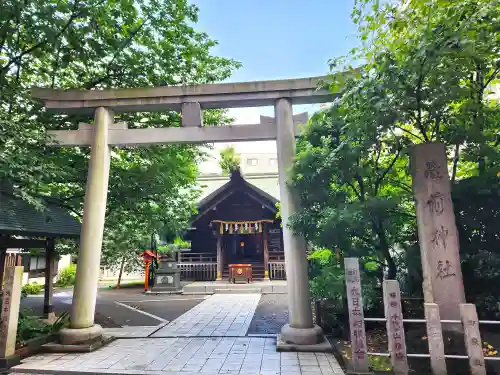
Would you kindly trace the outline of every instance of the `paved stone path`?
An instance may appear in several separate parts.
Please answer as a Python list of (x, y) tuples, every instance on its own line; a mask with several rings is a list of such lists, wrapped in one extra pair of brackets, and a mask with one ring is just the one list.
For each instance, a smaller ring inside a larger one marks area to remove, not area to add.
[(87, 372), (97, 374), (140, 374), (163, 375), (217, 375), (221, 374), (238, 375), (344, 375), (333, 354), (315, 353), (276, 353), (276, 340), (269, 338), (201, 338), (194, 338), (166, 338), (120, 339), (97, 351), (90, 353), (61, 355), (53, 354), (40, 355), (23, 360), (22, 364), (14, 368), (14, 372), (42, 371)]
[(152, 337), (191, 337), (195, 336), (208, 337), (213, 336), (217, 337), (224, 336), (245, 336), (249, 327), (260, 299), (260, 294), (216, 294), (207, 299), (173, 321), (169, 324), (152, 335)]
[[(57, 354), (42, 354), (24, 359), (20, 365), (13, 368), (11, 374), (32, 374), (49, 373), (69, 374), (73, 372), (98, 374), (201, 375), (345, 375), (333, 355), (321, 353), (280, 353), (276, 351), (276, 338), (245, 337), (260, 299), (260, 294), (214, 295), (207, 299), (167, 325), (113, 328), (118, 339), (103, 348), (91, 353)], [(114, 333), (110, 328), (106, 333)]]

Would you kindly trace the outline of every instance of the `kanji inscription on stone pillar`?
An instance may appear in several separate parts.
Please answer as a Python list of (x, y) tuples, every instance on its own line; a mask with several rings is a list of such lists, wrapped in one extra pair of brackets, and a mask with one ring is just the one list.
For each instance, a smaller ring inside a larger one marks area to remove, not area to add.
[(479, 327), (479, 323), (476, 308), (474, 304), (460, 304), (461, 318), (464, 328), (466, 349), (469, 358), (470, 372), (473, 375), (487, 375), (484, 357), (482, 347), (482, 342)]
[(20, 302), (21, 297), (22, 279), (24, 268), (23, 266), (17, 266), (13, 267), (7, 267), (5, 271), (5, 275), (2, 306), (0, 317), (1, 317), (0, 336), (0, 358), (8, 358), (14, 356), (15, 350), (18, 321)]
[(425, 302), (434, 303), (439, 305), (441, 319), (448, 320), (460, 320), (459, 304), (465, 302), (464, 288), (460, 264), (458, 235), (451, 196), (451, 186), (448, 173), (446, 154), (444, 144), (427, 143), (414, 146), (411, 162), (412, 166), (413, 188), (416, 203), (418, 230), (424, 280), (424, 294)]
[(406, 375), (409, 373), (409, 369), (407, 361), (407, 357), (405, 337), (405, 333), (403, 325), (403, 316), (402, 311), (400, 290), (398, 281), (394, 280), (384, 280), (383, 285), (383, 296), (385, 316), (387, 320), (386, 324), (387, 328), (388, 342), (390, 356), (394, 374), (399, 375)]
[(349, 319), (351, 343), (353, 371), (361, 373), (368, 373), (369, 369), (364, 318), (363, 303), (361, 289), (361, 282), (360, 277), (359, 262), (357, 258), (344, 258), (345, 268), (345, 277), (347, 292)]

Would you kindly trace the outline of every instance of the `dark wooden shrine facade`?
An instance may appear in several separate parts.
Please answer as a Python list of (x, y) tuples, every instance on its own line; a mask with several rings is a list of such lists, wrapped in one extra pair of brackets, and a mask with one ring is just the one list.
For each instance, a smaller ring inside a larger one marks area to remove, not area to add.
[(200, 202), (198, 209), (198, 214), (194, 217), (188, 238), (191, 242), (191, 251), (182, 253), (180, 257), (181, 274), (184, 279), (205, 280), (229, 280), (229, 264), (251, 264), (253, 280), (264, 279), (285, 279), (281, 220), (276, 218), (278, 211), (276, 205), (278, 201), (273, 197), (245, 180), (237, 171), (231, 175), (230, 181), (209, 195)]

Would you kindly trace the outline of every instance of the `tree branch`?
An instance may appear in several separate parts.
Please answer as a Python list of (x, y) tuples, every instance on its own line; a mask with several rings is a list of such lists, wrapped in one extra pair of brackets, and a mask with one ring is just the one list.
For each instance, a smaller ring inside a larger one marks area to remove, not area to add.
[(347, 185), (351, 187), (354, 192), (358, 197), (361, 201), (362, 199), (360, 192), (355, 188), (354, 184), (353, 184), (349, 182), (347, 182)]
[(400, 181), (393, 179), (391, 179), (387, 180), (391, 182), (391, 183), (396, 185), (407, 192), (411, 194), (412, 193), (412, 189), (411, 186), (400, 182)]
[[(11, 13), (11, 18), (7, 19), (3, 19), (5, 20), (0, 28), (0, 37), (1, 35), (0, 44), (0, 51), (4, 50), (4, 45), (6, 40), (9, 35), (10, 37), (9, 28), (10, 22), (17, 18), (17, 14)], [(19, 13), (23, 12), (22, 11), (22, 7), (20, 6), (19, 9)], [(22, 2), (19, 2), (19, 6), (20, 5), (22, 5)], [(7, 51), (7, 48), (5, 48), (5, 51)]]
[(397, 125), (395, 125), (395, 128), (397, 128), (422, 141), (424, 141), (424, 139), (418, 135), (406, 129), (404, 129), (404, 128)]
[(442, 117), (441, 114), (437, 114), (435, 125), (433, 131), (431, 135), (431, 138), (436, 137), (438, 136), (440, 128), (441, 121)]
[(498, 62), (496, 68), (489, 79), (488, 79), (484, 85), (485, 88), (494, 80), (500, 71), (500, 62)]
[(398, 150), (395, 156), (389, 165), (382, 174), (376, 182), (375, 185), (374, 192), (375, 190), (375, 195), (377, 195), (379, 188), (385, 177), (390, 171), (393, 167), (395, 163), (399, 157), (402, 150), (402, 147), (398, 147)]
[(374, 218), (372, 221), (372, 229), (377, 236), (379, 240), (379, 247), (378, 249), (382, 254), (387, 262), (388, 270), (388, 279), (395, 279), (397, 275), (397, 269), (396, 264), (390, 253), (388, 240), (385, 231), (384, 227), (381, 221)]
[(397, 210), (388, 210), (387, 212), (396, 214), (397, 215), (401, 215), (414, 219), (415, 219), (418, 217), (414, 214), (412, 214), (410, 213)]
[[(68, 210), (72, 212), (76, 215), (81, 219), (83, 214), (77, 211), (71, 206), (60, 201), (56, 199), (52, 203), (60, 207)], [(53, 197), (52, 199), (54, 199)]]
[(364, 202), (365, 198), (365, 190), (364, 183), (362, 177), (358, 174), (356, 173), (354, 177), (357, 182), (358, 182), (359, 188), (359, 197), (362, 202)]
[[(424, 140), (429, 143), (429, 139), (427, 135), (424, 127), (422, 123), (422, 102), (421, 93), (424, 76), (423, 73), (421, 73), (418, 80), (417, 85), (416, 91), (415, 96), (416, 94), (417, 114), (417, 119), (416, 124), (420, 131), (423, 136)], [(422, 61), (422, 69), (425, 62), (425, 58), (423, 63)]]
[(378, 142), (378, 141), (376, 142), (377, 154), (375, 162), (375, 169), (377, 172), (379, 168), (378, 167), (381, 154), (382, 150), (382, 142)]

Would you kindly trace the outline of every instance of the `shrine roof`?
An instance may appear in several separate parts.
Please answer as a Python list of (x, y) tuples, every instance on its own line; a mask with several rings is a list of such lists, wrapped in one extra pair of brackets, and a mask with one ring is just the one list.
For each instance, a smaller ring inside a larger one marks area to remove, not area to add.
[(199, 215), (198, 213), (196, 220), (218, 203), (237, 191), (252, 193), (253, 196), (258, 199), (261, 204), (274, 213), (278, 212), (276, 204), (280, 201), (263, 190), (245, 180), (238, 170), (232, 173), (229, 181), (217, 189), (206, 196), (199, 202), (198, 207)]
[[(277, 201), (280, 201), (279, 181), (279, 177), (277, 173), (250, 173), (248, 174), (244, 174), (245, 181), (261, 190), (262, 190), (272, 197)], [(201, 192), (201, 195), (198, 200), (198, 204), (215, 191), (217, 190), (230, 181), (230, 176), (226, 176), (218, 174), (209, 175), (209, 174), (198, 176), (197, 185)]]

